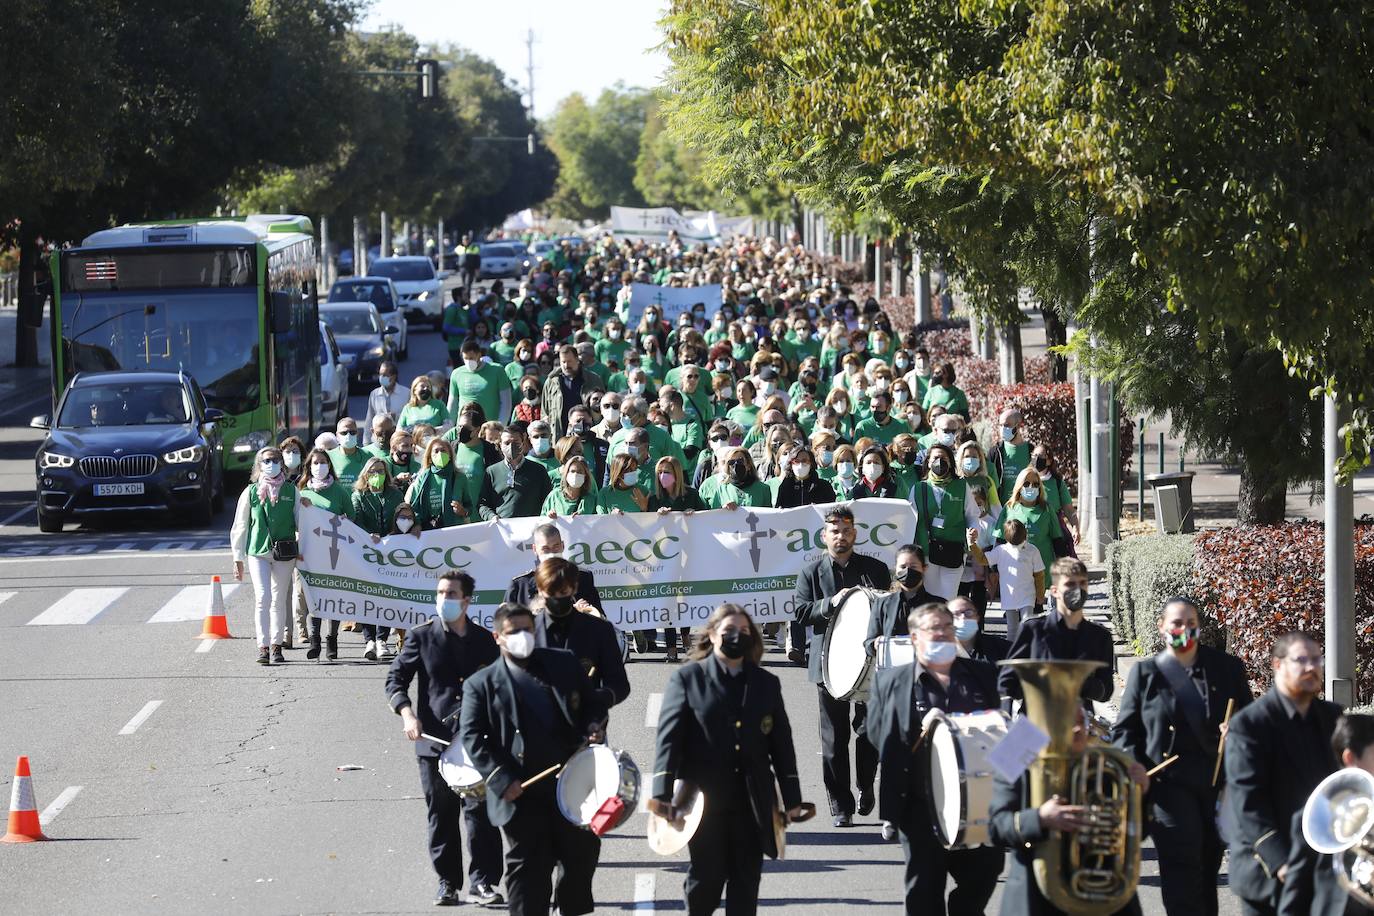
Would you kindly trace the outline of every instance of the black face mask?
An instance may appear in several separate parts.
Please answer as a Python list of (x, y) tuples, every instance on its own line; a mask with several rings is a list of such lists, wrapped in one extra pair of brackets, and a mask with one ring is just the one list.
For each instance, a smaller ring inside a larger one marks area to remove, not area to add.
[(1034, 467), (1037, 471), (1042, 473), (1048, 469), (1048, 460), (1042, 457), (1040, 457), (1035, 459), (1034, 463)]
[(534, 402), (538, 400), (539, 394), (536, 390), (532, 389), (524, 390), (524, 397), (527, 402)]
[(900, 451), (900, 461), (905, 464), (909, 465), (914, 463), (916, 458), (916, 452), (909, 450)]
[(743, 658), (751, 644), (751, 635), (741, 632), (732, 632), (722, 636), (721, 645), (721, 653), (727, 658), (734, 660)]
[(873, 417), (877, 422), (882, 423), (888, 418), (888, 411), (876, 409), (872, 411)]
[(947, 475), (949, 470), (948, 463), (942, 458), (931, 461), (930, 470), (934, 475), (942, 477)]
[(417, 397), (422, 401), (428, 400), (431, 396), (431, 391), (427, 388), (421, 388), (417, 390)]
[(464, 425), (459, 427), (458, 437), (460, 442), (465, 444), (471, 441), (473, 437), (473, 430), (470, 426)]
[(568, 596), (554, 597), (550, 596), (545, 599), (545, 604), (550, 615), (556, 618), (562, 618), (567, 616), (573, 611), (574, 599), (572, 596)]
[(585, 437), (588, 432), (588, 427), (586, 423), (575, 423), (570, 428), (570, 432), (575, 435), (581, 437)]
[(747, 474), (747, 464), (741, 460), (729, 461), (727, 466), (730, 475), (733, 480), (742, 480), (746, 478)]
[(1060, 597), (1061, 603), (1070, 611), (1078, 611), (1082, 609), (1086, 603), (1087, 595), (1085, 591), (1076, 587), (1071, 587), (1064, 590)]
[(395, 452), (394, 457), (397, 464), (408, 465), (410, 462), (412, 455), (408, 452)]
[(900, 584), (909, 588), (914, 588), (920, 585), (923, 579), (923, 575), (921, 571), (913, 567), (907, 567), (895, 577)]

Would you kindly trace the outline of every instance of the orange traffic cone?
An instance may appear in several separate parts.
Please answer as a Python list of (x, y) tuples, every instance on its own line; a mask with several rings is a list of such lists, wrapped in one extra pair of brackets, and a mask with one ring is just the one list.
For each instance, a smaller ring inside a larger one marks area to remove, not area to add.
[(228, 639), (232, 638), (228, 630), (221, 581), (221, 577), (217, 575), (212, 577), (211, 592), (202, 631), (197, 638), (202, 639)]
[(7, 843), (27, 843), (48, 839), (42, 832), (31, 782), (29, 762), (27, 756), (20, 756), (17, 761), (9, 815), (7, 832), (0, 841)]

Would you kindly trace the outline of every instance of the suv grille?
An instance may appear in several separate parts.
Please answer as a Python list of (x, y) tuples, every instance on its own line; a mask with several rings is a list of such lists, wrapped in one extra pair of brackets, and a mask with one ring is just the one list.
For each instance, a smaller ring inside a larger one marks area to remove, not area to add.
[(120, 476), (134, 478), (151, 476), (156, 469), (158, 458), (154, 455), (133, 455), (120, 458), (109, 456), (95, 456), (81, 459), (80, 466), (84, 475), (93, 479), (106, 479)]

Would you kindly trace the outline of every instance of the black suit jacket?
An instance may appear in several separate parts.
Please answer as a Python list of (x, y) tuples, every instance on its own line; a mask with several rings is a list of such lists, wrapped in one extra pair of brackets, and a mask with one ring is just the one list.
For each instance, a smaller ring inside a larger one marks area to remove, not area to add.
[[(537, 588), (535, 584), (535, 570), (512, 579), (503, 600), (508, 603), (514, 603), (529, 608), (537, 595)], [(577, 590), (573, 600), (585, 600), (604, 615), (604, 611), (592, 571), (579, 569)]]
[[(486, 805), (492, 825), (502, 826), (513, 817), (520, 800), (506, 801), (501, 797), (511, 785), (536, 774), (526, 771), (523, 761), (525, 742), (521, 729), (516, 687), (505, 660), (501, 659), (467, 680), (464, 685), (459, 737), (477, 769), (486, 780)], [(536, 648), (529, 659), (528, 670), (552, 689), (557, 710), (576, 735), (586, 735), (594, 724), (604, 721), (607, 711), (574, 655), (563, 650)], [(579, 750), (582, 743), (557, 748), (559, 757), (566, 760)]]
[[(424, 734), (451, 741), (456, 732), (465, 681), (499, 657), (500, 653), (493, 635), (487, 630), (469, 619), (465, 636), (460, 638), (436, 618), (418, 625), (408, 631), (402, 648), (391, 664), (385, 685), (389, 706), (399, 715), (403, 708), (414, 705)], [(414, 744), (417, 756), (438, 756), (445, 748), (422, 738)], [(412, 679), (418, 679), (417, 699), (413, 705), (408, 693)]]
[[(623, 701), (630, 694), (630, 687), (615, 629), (609, 622), (589, 614), (574, 611), (558, 624), (567, 628), (567, 644), (562, 647), (577, 657), (584, 671), (588, 673), (594, 688), (600, 694), (601, 702), (607, 709)], [(553, 620), (544, 610), (536, 613), (537, 630)]]
[[(1081, 699), (1105, 702), (1112, 696), (1115, 653), (1111, 634), (1104, 626), (1085, 620), (1079, 624), (1076, 651), (1071, 651), (1068, 644), (1072, 633), (1062, 625), (1057, 610), (1023, 621), (1017, 635), (1006, 656), (1007, 660), (1022, 659), (1087, 659), (1099, 661), (1104, 665), (1086, 679), (1080, 693)], [(1003, 668), (999, 674), (1001, 691), (1006, 696), (1018, 700), (1023, 698), (1020, 680), (1012, 668)]]
[[(874, 641), (879, 636), (891, 638), (896, 635), (899, 627), (905, 632), (907, 612), (903, 610), (903, 592), (899, 590), (884, 595), (874, 603), (865, 644), (872, 653)], [(912, 608), (931, 602), (943, 603), (941, 599), (926, 593), (922, 585), (917, 591)]]
[[(1176, 754), (1180, 759), (1152, 778), (1152, 785), (1180, 785), (1209, 798), (1219, 791), (1211, 787), (1221, 726), (1225, 718), (1228, 700), (1234, 699), (1237, 712), (1250, 704), (1253, 699), (1244, 665), (1238, 658), (1204, 645), (1199, 645), (1196, 662), (1205, 670), (1208, 693), (1208, 714), (1200, 737), (1188, 723), (1169, 681), (1154, 658), (1142, 659), (1133, 666), (1128, 676), (1112, 736), (1113, 742), (1149, 769)], [(1195, 690), (1190, 683), (1186, 689)]]
[(1233, 835), (1227, 838), (1230, 844), (1230, 884), (1237, 894), (1247, 900), (1276, 906), (1281, 887), (1275, 876), (1289, 858), (1293, 816), (1302, 810), (1310, 794), (1321, 779), (1339, 767), (1329, 741), (1341, 709), (1337, 704), (1314, 699), (1307, 714), (1316, 717), (1317, 730), (1322, 738), (1309, 763), (1294, 748), (1302, 739), (1295, 723), (1290, 720), (1276, 687), (1271, 689), (1231, 719), (1224, 756)]
[[(797, 578), (794, 597), (794, 618), (799, 623), (810, 625), (812, 631), (808, 641), (810, 655), (808, 678), (812, 683), (822, 683), (821, 651), (829, 621), (834, 611), (829, 601), (838, 591), (834, 577), (833, 562), (828, 553), (806, 565)], [(849, 562), (870, 587), (881, 591), (890, 587), (891, 575), (886, 564), (874, 557), (853, 552)]]
[[(919, 680), (921, 665), (917, 662), (879, 671), (875, 674), (865, 721), (865, 733), (878, 751), (880, 760), (879, 815), (881, 819), (895, 823), (900, 822), (911, 799), (919, 799), (922, 805), (927, 794), (925, 768), (912, 749), (921, 734), (923, 716), (937, 705)], [(969, 658), (956, 658), (951, 668), (951, 677), (973, 683), (985, 699), (985, 708), (996, 708), (1000, 701), (997, 685), (998, 672), (992, 664)]]
[(746, 660), (742, 676), (745, 680), (742, 711), (738, 717), (732, 712), (723, 679), (729, 676), (712, 656), (674, 670), (665, 689), (658, 726), (652, 797), (671, 801), (676, 778), (695, 784), (703, 791), (707, 807), (733, 796), (735, 775), (720, 764), (737, 745), (748, 795), (763, 851), (770, 857), (777, 857), (772, 819), (777, 791), (785, 810), (800, 804), (802, 800), (791, 730), (777, 676)]

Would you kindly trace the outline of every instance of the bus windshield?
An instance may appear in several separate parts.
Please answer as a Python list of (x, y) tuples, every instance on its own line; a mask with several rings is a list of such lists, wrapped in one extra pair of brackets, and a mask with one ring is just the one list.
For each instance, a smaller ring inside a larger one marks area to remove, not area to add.
[(232, 414), (248, 412), (260, 403), (259, 311), (256, 290), (249, 288), (179, 290), (172, 293), (157, 290), (140, 293), (68, 293), (62, 300), (64, 362), (72, 372), (128, 369), (183, 370), (197, 379), (209, 405)]

